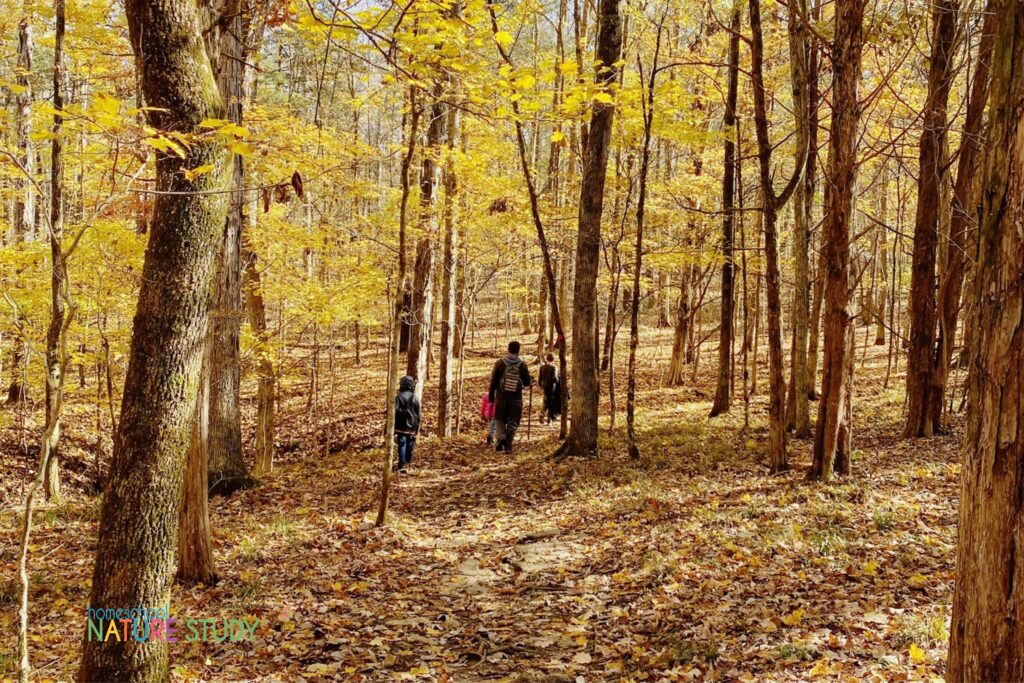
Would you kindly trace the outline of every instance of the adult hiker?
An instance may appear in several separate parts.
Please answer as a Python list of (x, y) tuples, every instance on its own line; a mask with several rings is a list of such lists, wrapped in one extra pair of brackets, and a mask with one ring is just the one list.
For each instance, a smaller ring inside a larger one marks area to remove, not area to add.
[(544, 395), (540, 420), (550, 422), (559, 415), (560, 409), (558, 392), (559, 388), (559, 380), (554, 362), (554, 354), (548, 353), (538, 372), (538, 383)]
[(420, 403), (414, 393), (416, 379), (410, 376), (403, 376), (400, 381), (399, 391), (395, 398), (395, 436), (398, 453), (397, 471), (402, 474), (407, 474), (407, 466), (412, 463), (416, 439), (420, 426)]
[(488, 395), (490, 400), (495, 403), (495, 427), (496, 451), (511, 452), (515, 435), (521, 420), (523, 408), (522, 401), (523, 388), (531, 386), (533, 381), (526, 363), (519, 358), (520, 346), (519, 341), (511, 341), (508, 345), (508, 354), (497, 361), (492, 371)]

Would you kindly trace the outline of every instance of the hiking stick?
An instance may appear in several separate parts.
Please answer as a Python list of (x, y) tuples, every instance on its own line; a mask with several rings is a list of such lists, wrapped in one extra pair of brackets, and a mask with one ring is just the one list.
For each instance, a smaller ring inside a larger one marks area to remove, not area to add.
[(531, 439), (532, 410), (532, 405), (533, 385), (531, 385), (529, 389), (528, 408), (528, 417), (527, 436), (527, 440), (530, 441)]

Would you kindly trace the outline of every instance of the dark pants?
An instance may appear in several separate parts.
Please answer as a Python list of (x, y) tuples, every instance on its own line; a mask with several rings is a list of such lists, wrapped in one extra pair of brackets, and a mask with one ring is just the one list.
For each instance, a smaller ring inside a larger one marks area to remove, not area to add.
[(398, 467), (401, 469), (412, 463), (413, 455), (416, 439), (415, 435), (398, 433), (396, 439), (398, 454)]
[(494, 418), (496, 425), (496, 432), (495, 439), (497, 444), (504, 444), (505, 449), (510, 449), (521, 420), (523, 407), (521, 396), (513, 395), (508, 397), (501, 395), (497, 398)]

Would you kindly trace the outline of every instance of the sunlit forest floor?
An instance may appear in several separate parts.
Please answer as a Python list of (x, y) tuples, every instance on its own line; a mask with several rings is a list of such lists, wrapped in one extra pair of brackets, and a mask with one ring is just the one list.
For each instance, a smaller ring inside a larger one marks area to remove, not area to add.
[[(259, 616), (254, 642), (171, 644), (172, 677), (176, 680), (437, 681), (932, 680), (943, 675), (954, 564), (959, 434), (917, 442), (900, 440), (903, 376), (894, 372), (885, 390), (886, 347), (859, 347), (855, 411), (855, 476), (826, 487), (804, 482), (811, 442), (791, 440), (791, 473), (766, 476), (766, 369), (762, 363), (750, 431), (743, 433), (743, 401), (727, 416), (709, 421), (715, 347), (705, 346), (696, 381), (675, 389), (660, 388), (670, 346), (669, 331), (649, 331), (642, 350), (638, 425), (643, 458), (635, 463), (626, 458), (621, 411), (614, 435), (603, 434), (601, 458), (555, 463), (548, 457), (557, 443), (555, 427), (534, 424), (511, 457), (488, 450), (476, 410), (492, 358), (490, 334), (469, 356), (463, 418), (467, 433), (447, 443), (421, 438), (411, 475), (395, 478), (389, 527), (371, 528), (379, 475), (384, 355), (367, 353), (359, 369), (348, 352), (335, 359), (334, 382), (310, 408), (298, 369), (288, 387), (279, 435), (282, 453), (277, 470), (262, 486), (210, 501), (219, 581), (218, 585), (175, 589), (171, 609), (181, 618)], [(87, 388), (71, 408), (66, 504), (41, 510), (32, 546), (32, 653), (36, 680), (73, 680), (84, 630), (99, 502), (91, 493), (93, 409)], [(3, 479), (0, 679), (13, 677), (16, 663), (16, 538), (21, 491), (30, 477), (31, 459), (18, 454), (10, 408), (2, 416)], [(619, 379), (624, 387), (626, 340), (621, 339)], [(433, 393), (428, 390), (423, 413), (434, 415)]]

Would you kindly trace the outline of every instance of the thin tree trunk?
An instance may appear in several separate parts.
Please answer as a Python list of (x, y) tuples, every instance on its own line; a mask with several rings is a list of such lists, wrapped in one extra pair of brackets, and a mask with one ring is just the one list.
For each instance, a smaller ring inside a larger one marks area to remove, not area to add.
[[(828, 185), (832, 188), (826, 208), (823, 263), (825, 312), (822, 398), (819, 405), (812, 464), (807, 478), (828, 482), (836, 465), (842, 465), (843, 441), (848, 441), (852, 425), (845, 424), (842, 401), (851, 388), (847, 384), (847, 353), (853, 353), (847, 335), (851, 322), (850, 231), (854, 206), (853, 200), (857, 166), (856, 151), (859, 121), (858, 91), (863, 40), (863, 20), (865, 0), (838, 0), (836, 6), (833, 70), (833, 107), (829, 154)], [(843, 469), (849, 470), (848, 461)]]
[(258, 381), (254, 476), (264, 477), (272, 473), (275, 445), (276, 377), (270, 344), (270, 332), (267, 324), (260, 272), (257, 267), (256, 256), (252, 251), (247, 238), (243, 238), (245, 292), (250, 326), (256, 339), (255, 355)]
[[(785, 389), (782, 346), (780, 281), (776, 222), (778, 214), (794, 191), (804, 169), (798, 165), (781, 194), (776, 194), (773, 186), (771, 162), (772, 147), (768, 131), (768, 118), (763, 71), (763, 40), (760, 11), (760, 0), (750, 0), (751, 50), (752, 64), (751, 75), (754, 97), (755, 126), (758, 144), (758, 157), (762, 191), (762, 211), (766, 264), (766, 286), (768, 313), (769, 368), (769, 467), (772, 474), (788, 469), (784, 413)], [(797, 159), (807, 152), (798, 150)], [(807, 141), (805, 137), (802, 142), (805, 146)]]
[(406, 240), (408, 217), (408, 206), (411, 189), (410, 173), (415, 151), (421, 113), (417, 102), (415, 86), (411, 86), (409, 98), (409, 124), (406, 145), (407, 150), (401, 165), (401, 193), (399, 224), (398, 272), (394, 294), (388, 369), (388, 390), (385, 399), (386, 415), (385, 442), (383, 450), (385, 457), (382, 464), (380, 496), (375, 524), (378, 528), (386, 523), (389, 499), (391, 474), (395, 456), (395, 422), (394, 399), (399, 387), (400, 345), (406, 312), (404, 295), (407, 289)]
[[(658, 25), (653, 56), (646, 88), (646, 102), (643, 110), (644, 130), (642, 154), (636, 215), (636, 240), (634, 261), (630, 323), (630, 340), (627, 389), (627, 426), (628, 448), (631, 459), (639, 459), (640, 455), (635, 432), (636, 374), (637, 352), (639, 344), (639, 335), (638, 322), (641, 296), (640, 289), (643, 255), (643, 235), (647, 190), (648, 173), (650, 165), (652, 128), (654, 113), (656, 77), (658, 72), (664, 16)], [(638, 53), (637, 58), (638, 73), (642, 83), (644, 76), (644, 70)]]
[(33, 43), (32, 36), (32, 17), (34, 13), (31, 3), (25, 2), (23, 15), (18, 26), (16, 63), (17, 73), (15, 82), (19, 90), (14, 99), (15, 109), (14, 123), (17, 163), (21, 168), (16, 170), (13, 183), (15, 192), (13, 225), (14, 243), (34, 240), (37, 203), (36, 190), (33, 180), (36, 168), (36, 154), (32, 134), (32, 105), (34, 99), (31, 80)]
[(793, 409), (792, 424), (797, 436), (808, 436), (811, 432), (808, 399), (808, 358), (809, 294), (809, 239), (814, 187), (814, 159), (817, 151), (811, 146), (812, 130), (812, 96), (809, 69), (817, 64), (809, 60), (812, 49), (808, 45), (806, 25), (810, 20), (806, 0), (789, 0), (789, 18), (788, 22), (791, 81), (796, 123), (796, 132), (798, 153), (794, 160), (795, 165), (804, 169), (802, 179), (797, 185), (793, 195), (794, 204), (793, 209), (794, 292), (793, 301), (793, 338), (791, 380), (789, 395)]
[(438, 435), (444, 438), (452, 436), (453, 399), (452, 391), (454, 356), (454, 341), (458, 332), (454, 325), (456, 321), (457, 258), (459, 237), (456, 210), (459, 189), (454, 157), (460, 125), (458, 107), (448, 106), (447, 111), (447, 157), (444, 164), (443, 179), (445, 194), (443, 213), (444, 231), (444, 241), (441, 268), (441, 338), (438, 403)]
[(731, 136), (735, 128), (739, 67), (739, 50), (741, 7), (740, 0), (734, 0), (730, 23), (728, 86), (723, 123), (723, 129), (727, 134), (724, 145), (723, 179), (722, 183), (723, 199), (722, 204), (723, 216), (721, 309), (717, 385), (710, 416), (714, 417), (729, 411), (731, 403), (732, 355), (734, 320), (734, 248), (735, 216), (734, 207), (735, 185), (736, 143)]
[(981, 41), (962, 134), (956, 181), (953, 192), (950, 222), (950, 245), (947, 267), (941, 280), (938, 295), (938, 334), (933, 366), (930, 413), (935, 430), (941, 430), (944, 401), (950, 374), (964, 281), (975, 239), (974, 213), (971, 207), (976, 206), (978, 186), (973, 182), (978, 168), (983, 136), (984, 113), (987, 100), (994, 28), (993, 23), (994, 11), (986, 11), (983, 18)]
[(65, 0), (54, 0), (56, 30), (53, 75), (53, 105), (55, 112), (53, 118), (51, 152), (51, 178), (49, 236), (51, 259), (51, 314), (46, 341), (46, 422), (51, 441), (48, 446), (49, 456), (45, 478), (45, 491), (47, 499), (56, 503), (62, 499), (61, 490), (59, 441), (61, 433), (61, 410), (64, 381), (62, 374), (62, 347), (67, 343), (63, 336), (66, 332), (66, 306), (70, 299), (67, 258), (63, 250), (64, 216), (64, 155), (63, 151), (64, 63)]
[[(218, 245), (224, 229), (231, 176), (230, 161), (222, 142), (196, 141), (184, 153), (184, 159), (170, 153), (157, 156), (157, 196), (143, 268), (119, 423), (100, 520), (96, 559), (89, 604), (96, 609), (168, 605), (174, 569), (183, 468), (196, 405), (202, 344), (207, 332)], [(131, 42), (142, 75), (149, 125), (158, 131), (194, 132), (205, 118), (223, 118), (225, 111), (201, 37), (201, 25), (197, 5), (189, 0), (126, 0), (125, 9)], [(140, 683), (168, 679), (168, 644), (161, 642), (103, 642), (84, 639), (79, 681), (115, 680)], [(214, 170), (189, 181), (182, 170), (211, 164)]]
[(937, 0), (933, 7), (932, 53), (929, 61), (928, 94), (922, 116), (923, 128), (920, 143), (917, 209), (913, 245), (910, 303), (910, 331), (907, 372), (907, 391), (908, 411), (904, 434), (908, 437), (922, 437), (934, 435), (937, 426), (932, 419), (930, 395), (933, 383), (933, 361), (937, 309), (936, 296), (936, 265), (940, 217), (941, 187), (945, 172), (945, 149), (948, 126), (947, 105), (955, 70), (957, 7), (956, 0)]

